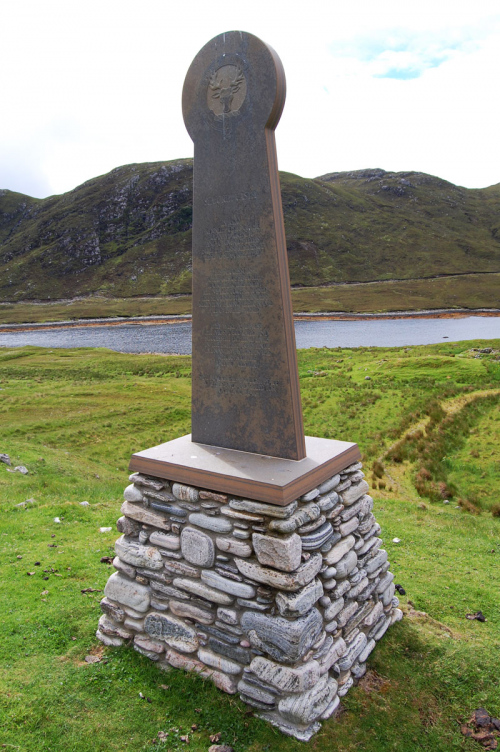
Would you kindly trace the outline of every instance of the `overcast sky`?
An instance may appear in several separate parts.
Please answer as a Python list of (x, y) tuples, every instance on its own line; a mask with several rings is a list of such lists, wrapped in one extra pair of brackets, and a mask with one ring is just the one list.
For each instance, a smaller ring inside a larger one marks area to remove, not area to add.
[(181, 87), (191, 60), (208, 40), (222, 31), (241, 29), (255, 34), (275, 48), (283, 62), (287, 78), (287, 102), (276, 134), (280, 169), (311, 178), (328, 172), (374, 167), (397, 171), (414, 170), (430, 173), (467, 187), (483, 187), (500, 182), (500, 0), (296, 0), (184, 0), (0, 0), (0, 187), (39, 197), (66, 191), (121, 164), (192, 157), (192, 143), (185, 130), (181, 110)]

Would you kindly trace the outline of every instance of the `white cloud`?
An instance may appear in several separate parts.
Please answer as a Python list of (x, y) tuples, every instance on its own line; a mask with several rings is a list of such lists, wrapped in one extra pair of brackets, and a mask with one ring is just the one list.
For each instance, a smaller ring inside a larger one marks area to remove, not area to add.
[(192, 145), (182, 122), (180, 99), (184, 75), (194, 55), (211, 37), (224, 30), (243, 27), (273, 45), (284, 62), (288, 84), (287, 104), (277, 134), (280, 168), (311, 177), (325, 172), (377, 166), (387, 169), (426, 171), (464, 185), (479, 187), (500, 181), (500, 157), (497, 145), (498, 98), (496, 92), (500, 69), (500, 17), (497, 0), (450, 4), (444, 0), (420, 0), (418, 6), (387, 0), (352, 0), (348, 3), (257, 1), (250, 4), (220, 1), (215, 5), (197, 0), (182, 4), (166, 0), (145, 0), (140, 4), (127, 0), (44, 0), (21, 0), (4, 5), (0, 37), (0, 64), (2, 72), (2, 118), (0, 122), (0, 186), (40, 196), (68, 190), (83, 181), (125, 163), (171, 159), (192, 155)]

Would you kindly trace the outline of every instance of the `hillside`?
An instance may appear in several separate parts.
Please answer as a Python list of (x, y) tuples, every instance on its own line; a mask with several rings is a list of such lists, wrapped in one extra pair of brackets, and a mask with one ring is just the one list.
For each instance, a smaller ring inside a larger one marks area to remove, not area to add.
[[(0, 301), (64, 299), (95, 294), (113, 298), (190, 293), (190, 267), (192, 203), (192, 160), (126, 165), (89, 181), (65, 194), (40, 200), (6, 190), (0, 191)], [(394, 173), (376, 169), (342, 173), (331, 173), (312, 180), (282, 172), (282, 191), (292, 287), (319, 286), (339, 283), (418, 279), (442, 276), (500, 272), (500, 184), (479, 190), (465, 189), (426, 174), (414, 172)], [(467, 306), (466, 296), (456, 304)]]

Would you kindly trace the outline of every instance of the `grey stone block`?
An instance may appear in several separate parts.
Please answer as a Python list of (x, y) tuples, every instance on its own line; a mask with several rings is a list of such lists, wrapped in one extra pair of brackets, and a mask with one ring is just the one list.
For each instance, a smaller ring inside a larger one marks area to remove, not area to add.
[(109, 578), (104, 590), (104, 594), (111, 600), (121, 604), (128, 605), (140, 612), (145, 612), (149, 608), (150, 600), (150, 591), (148, 587), (141, 585), (134, 581), (124, 577), (124, 576), (117, 572)]
[(302, 544), (300, 536), (295, 533), (286, 537), (275, 537), (258, 533), (253, 533), (252, 538), (253, 547), (257, 558), (261, 565), (268, 566), (287, 572), (292, 572), (298, 568), (301, 562)]
[(310, 559), (302, 564), (294, 573), (284, 573), (268, 568), (263, 567), (255, 563), (242, 559), (234, 559), (240, 573), (252, 580), (286, 591), (297, 591), (313, 579), (319, 571), (322, 565), (322, 557), (320, 553), (312, 555)]
[(322, 631), (322, 619), (318, 610), (314, 608), (307, 614), (293, 621), (289, 621), (281, 617), (274, 617), (249, 611), (243, 614), (241, 621), (241, 626), (247, 634), (252, 645), (277, 661), (281, 661), (286, 664), (293, 663), (302, 658), (317, 640)]
[(280, 613), (282, 616), (293, 617), (300, 616), (308, 612), (317, 601), (323, 594), (323, 586), (320, 580), (316, 579), (309, 583), (302, 589), (294, 593), (284, 593), (278, 592), (276, 596), (276, 604)]
[(144, 624), (144, 629), (147, 634), (157, 639), (165, 641), (169, 646), (174, 648), (183, 652), (192, 653), (198, 649), (199, 643), (195, 629), (191, 627), (183, 621), (168, 614), (152, 612), (147, 615)]
[(213, 566), (215, 559), (215, 548), (214, 543), (211, 537), (205, 533), (192, 527), (185, 527), (182, 531), (180, 539), (181, 550), (184, 557), (187, 561), (198, 566), (205, 567)]
[(334, 679), (325, 674), (316, 684), (313, 688), (299, 695), (292, 695), (281, 699), (278, 705), (279, 712), (283, 716), (285, 720), (302, 725), (307, 725), (320, 718), (328, 706), (332, 702), (337, 690), (337, 684)]

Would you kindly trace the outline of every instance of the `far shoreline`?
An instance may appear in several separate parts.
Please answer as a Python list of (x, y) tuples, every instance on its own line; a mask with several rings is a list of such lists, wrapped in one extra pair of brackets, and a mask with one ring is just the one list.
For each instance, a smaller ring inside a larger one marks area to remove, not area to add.
[[(488, 317), (500, 317), (500, 309), (439, 309), (435, 310), (409, 311), (398, 311), (382, 313), (321, 312), (317, 313), (297, 312), (293, 314), (294, 321), (345, 321), (378, 320), (431, 319), (450, 319), (465, 318), (473, 316)], [(108, 326), (119, 326), (134, 324), (147, 326), (152, 325), (190, 323), (192, 318), (191, 314), (175, 314), (159, 316), (115, 317), (65, 320), (50, 322), (0, 324), (1, 333), (43, 330), (54, 330), (60, 328), (78, 328)]]

